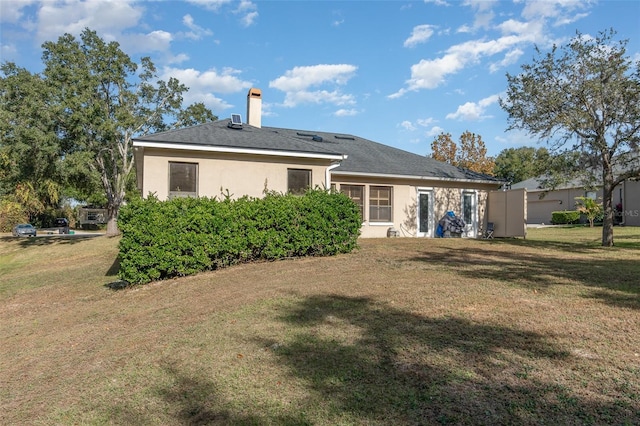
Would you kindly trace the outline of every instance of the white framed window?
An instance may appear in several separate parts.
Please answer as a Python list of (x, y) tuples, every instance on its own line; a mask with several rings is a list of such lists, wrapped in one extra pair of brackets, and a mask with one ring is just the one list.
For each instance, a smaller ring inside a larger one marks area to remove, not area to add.
[(393, 214), (392, 216), (392, 186), (369, 186), (369, 222), (392, 222)]
[(347, 196), (357, 204), (360, 210), (361, 218), (364, 222), (364, 199), (365, 189), (364, 185), (340, 185), (340, 191)]

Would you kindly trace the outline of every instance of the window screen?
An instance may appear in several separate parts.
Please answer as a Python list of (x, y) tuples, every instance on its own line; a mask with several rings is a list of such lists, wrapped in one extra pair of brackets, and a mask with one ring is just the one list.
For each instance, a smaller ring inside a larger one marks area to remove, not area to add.
[(288, 191), (295, 194), (301, 194), (305, 192), (311, 185), (311, 170), (299, 169), (288, 169)]
[(364, 186), (360, 185), (341, 185), (340, 188), (341, 192), (348, 196), (350, 198), (358, 205), (360, 213), (362, 220), (364, 220)]
[(369, 220), (372, 222), (392, 222), (392, 188), (387, 186), (370, 186), (369, 207)]
[(190, 196), (197, 196), (197, 179), (198, 165), (195, 163), (189, 163), (169, 162), (169, 197)]

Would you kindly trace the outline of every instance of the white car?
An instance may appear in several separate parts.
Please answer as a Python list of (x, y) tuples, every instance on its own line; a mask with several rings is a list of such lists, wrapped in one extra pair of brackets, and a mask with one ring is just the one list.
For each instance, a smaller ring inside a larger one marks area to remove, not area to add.
[(37, 233), (36, 229), (33, 225), (29, 224), (19, 224), (13, 227), (12, 235), (17, 237), (24, 236), (30, 237), (31, 236), (35, 237)]

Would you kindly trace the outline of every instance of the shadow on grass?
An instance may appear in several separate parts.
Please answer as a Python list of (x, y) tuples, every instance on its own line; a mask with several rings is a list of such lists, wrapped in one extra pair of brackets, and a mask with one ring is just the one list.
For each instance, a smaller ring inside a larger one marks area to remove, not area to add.
[[(453, 269), (460, 275), (468, 278), (496, 280), (536, 289), (544, 289), (551, 286), (575, 283), (594, 288), (590, 296), (599, 298), (608, 304), (629, 308), (640, 309), (640, 261), (627, 259), (605, 259), (596, 255), (600, 249), (594, 249), (594, 255), (584, 258), (559, 258), (552, 255), (526, 253), (516, 250), (491, 250), (491, 244), (505, 244), (537, 246), (537, 242), (509, 242), (505, 241), (487, 244), (482, 251), (474, 251), (463, 248), (448, 248), (443, 252), (424, 252), (407, 260), (425, 262), (432, 266), (437, 265), (447, 269)], [(575, 253), (590, 249), (576, 245), (571, 245), (571, 251)], [(543, 241), (542, 246), (549, 248), (558, 248), (552, 244)], [(625, 297), (603, 290), (625, 293)]]
[(296, 418), (281, 414), (270, 416), (260, 413), (252, 413), (247, 410), (237, 410), (233, 408), (234, 404), (224, 400), (219, 395), (218, 386), (212, 381), (200, 376), (186, 374), (173, 366), (165, 365), (163, 369), (168, 378), (164, 387), (157, 387), (152, 392), (166, 404), (168, 409), (160, 413), (151, 411), (147, 413), (131, 407), (126, 401), (108, 408), (109, 424), (161, 424), (173, 417), (173, 421), (168, 424), (193, 425), (250, 425), (261, 426), (267, 424), (289, 426), (301, 426), (311, 424), (300, 418)]
[(173, 416), (180, 424), (197, 425), (257, 425), (271, 424), (289, 426), (310, 424), (303, 421), (284, 415), (277, 415), (268, 418), (264, 414), (252, 413), (240, 413), (235, 410), (225, 407), (230, 405), (218, 396), (217, 385), (211, 381), (204, 378), (185, 375), (173, 367), (165, 367), (173, 382), (170, 387), (158, 390), (159, 395), (172, 407), (171, 411)]
[(20, 237), (18, 241), (18, 237), (0, 237), (0, 241), (5, 242), (19, 241), (19, 244), (24, 247), (39, 246), (46, 246), (56, 244), (74, 244), (104, 235), (102, 234), (85, 234), (65, 235), (54, 234), (50, 235), (44, 235), (35, 237)]
[[(601, 236), (590, 241), (575, 242), (569, 241), (557, 241), (549, 239), (536, 240), (532, 239), (514, 238), (497, 238), (489, 240), (480, 240), (488, 244), (499, 244), (549, 249), (574, 252), (579, 253), (591, 253), (603, 249), (601, 242)], [(617, 248), (632, 249), (640, 249), (640, 238), (636, 235), (614, 235), (614, 246), (613, 251)]]
[[(289, 340), (280, 344), (273, 351), (293, 375), (305, 381), (313, 398), (325, 405), (321, 410), (329, 414), (327, 423), (347, 419), (347, 423), (378, 424), (557, 424), (626, 423), (631, 424), (640, 420), (639, 415), (623, 403), (608, 403), (592, 399), (579, 399), (571, 390), (552, 379), (546, 382), (544, 373), (536, 374), (544, 366), (572, 363), (571, 356), (542, 335), (512, 328), (476, 323), (460, 318), (432, 318), (412, 314), (362, 298), (335, 296), (318, 296), (305, 299), (282, 315), (281, 320), (291, 326)], [(264, 347), (274, 348), (274, 341), (255, 339)]]

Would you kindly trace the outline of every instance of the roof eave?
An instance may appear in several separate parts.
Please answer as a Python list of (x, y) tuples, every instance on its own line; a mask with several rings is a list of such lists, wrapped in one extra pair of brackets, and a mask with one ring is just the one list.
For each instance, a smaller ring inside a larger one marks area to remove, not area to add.
[(249, 148), (216, 146), (208, 145), (198, 145), (178, 143), (170, 143), (133, 140), (133, 147), (141, 147), (196, 151), (224, 153), (250, 154), (255, 155), (274, 156), (334, 160), (344, 160), (347, 155), (334, 153), (325, 153), (309, 152), (276, 150)]
[(357, 172), (350, 172), (335, 170), (331, 172), (334, 175), (339, 175), (363, 177), (369, 177), (390, 178), (412, 180), (431, 180), (451, 182), (458, 182), (471, 183), (486, 184), (501, 185), (504, 183), (500, 181), (480, 180), (471, 179), (451, 178), (431, 176), (410, 175), (388, 174), (377, 173)]

